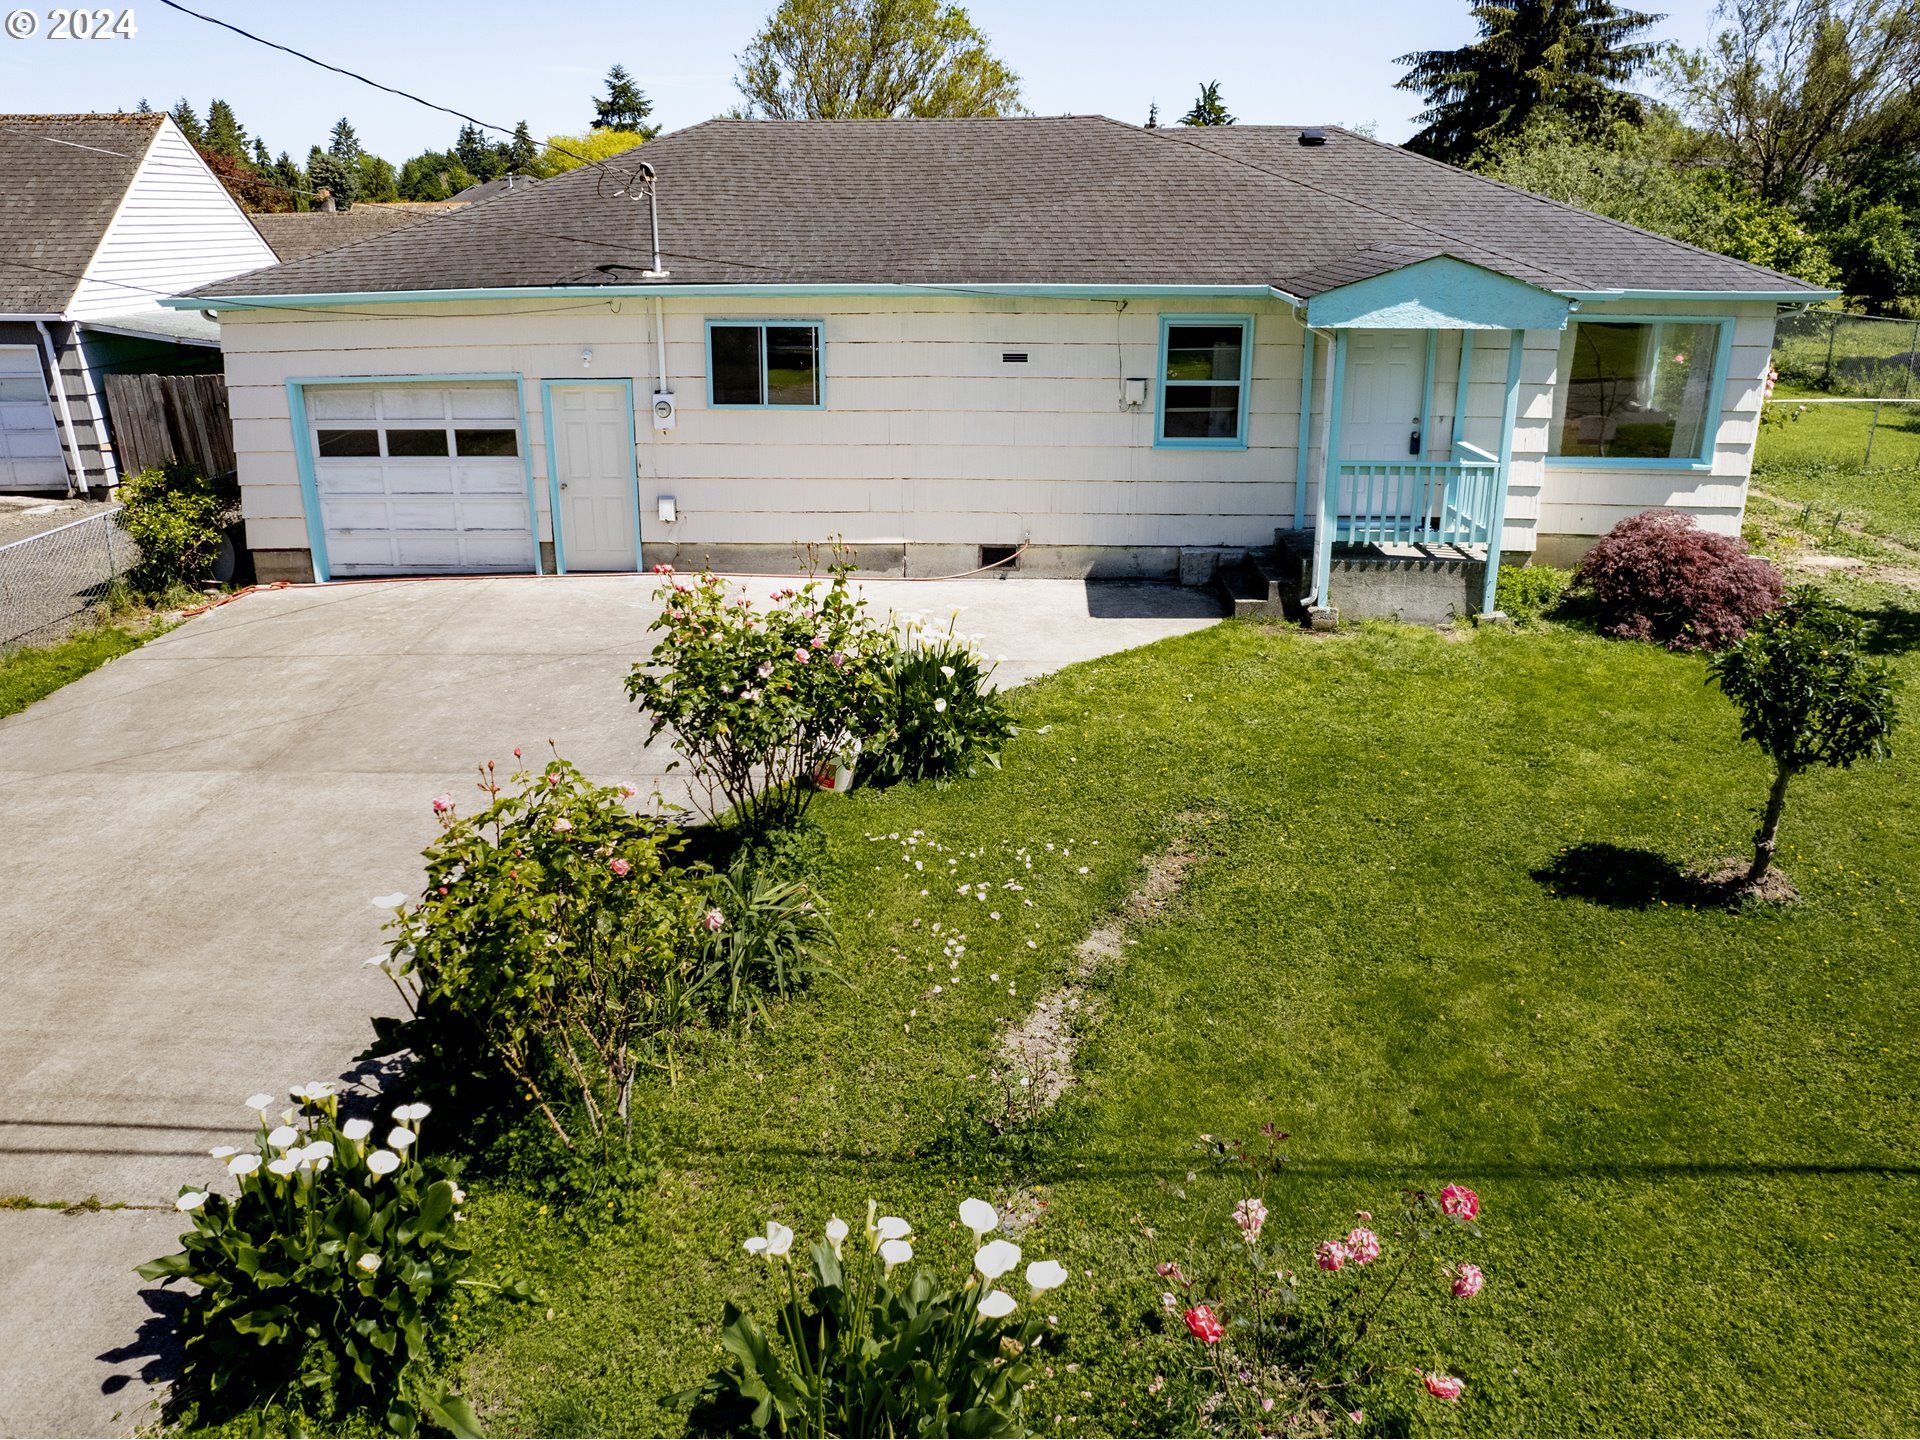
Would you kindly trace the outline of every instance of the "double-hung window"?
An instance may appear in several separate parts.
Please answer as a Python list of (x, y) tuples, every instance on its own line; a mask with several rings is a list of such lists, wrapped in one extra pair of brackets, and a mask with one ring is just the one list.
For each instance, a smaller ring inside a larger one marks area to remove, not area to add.
[(1165, 446), (1243, 448), (1246, 444), (1247, 399), (1252, 353), (1252, 322), (1249, 317), (1164, 317), (1161, 328), (1159, 417), (1155, 443)]
[(1562, 459), (1630, 460), (1640, 463), (1697, 464), (1709, 458), (1720, 411), (1719, 392), (1724, 321), (1688, 319), (1582, 319), (1572, 319), (1562, 337), (1549, 454)]
[(713, 407), (778, 408), (818, 408), (822, 403), (821, 367), (822, 337), (819, 321), (709, 321), (707, 322), (709, 402)]

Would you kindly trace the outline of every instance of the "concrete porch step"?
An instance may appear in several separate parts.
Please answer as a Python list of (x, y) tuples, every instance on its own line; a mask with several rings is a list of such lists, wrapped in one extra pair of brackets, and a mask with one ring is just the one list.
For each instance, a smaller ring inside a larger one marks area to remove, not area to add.
[[(1480, 610), (1485, 574), (1485, 557), (1453, 546), (1367, 544), (1336, 544), (1332, 549), (1326, 605), (1337, 612), (1341, 620), (1390, 619), (1412, 624), (1444, 625), (1474, 616)], [(1282, 531), (1276, 533), (1276, 549), (1311, 585), (1314, 539), (1312, 532)]]
[(1236, 616), (1279, 616), (1296, 620), (1301, 618), (1301, 574), (1296, 558), (1276, 548), (1251, 550), (1236, 564), (1223, 566), (1216, 572), (1214, 584)]

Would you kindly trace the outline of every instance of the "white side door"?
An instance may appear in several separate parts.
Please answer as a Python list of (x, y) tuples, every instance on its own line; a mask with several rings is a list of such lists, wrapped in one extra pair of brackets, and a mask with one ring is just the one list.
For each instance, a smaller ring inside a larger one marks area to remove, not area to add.
[(33, 346), (0, 346), (0, 491), (66, 491), (69, 483), (69, 472), (41, 362), (41, 352)]
[(638, 571), (637, 484), (630, 392), (625, 385), (568, 382), (547, 386), (553, 441), (551, 460), (557, 495), (561, 554), (567, 572)]
[[(1412, 437), (1419, 431), (1425, 384), (1425, 331), (1357, 330), (1350, 333), (1342, 403), (1339, 458), (1344, 461), (1405, 463), (1423, 458), (1414, 452)], [(1355, 499), (1353, 481), (1343, 478), (1339, 493), (1339, 513), (1393, 513), (1412, 500), (1414, 487), (1408, 481), (1374, 481), (1369, 494)], [(1381, 494), (1382, 485), (1391, 486), (1395, 494)]]

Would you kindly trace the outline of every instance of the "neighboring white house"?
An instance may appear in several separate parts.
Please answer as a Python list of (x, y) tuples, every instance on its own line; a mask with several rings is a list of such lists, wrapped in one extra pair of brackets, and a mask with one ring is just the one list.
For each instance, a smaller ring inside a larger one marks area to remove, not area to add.
[(1021, 548), (1017, 569), (1054, 574), (1176, 575), (1184, 553), (1271, 545), (1277, 531), (1307, 532), (1315, 600), (1326, 602), (1336, 547), (1416, 547), (1495, 559), (1570, 553), (1638, 509), (1676, 505), (1727, 534), (1739, 528), (1776, 311), (1827, 297), (1801, 281), (1612, 222), (1336, 129), (1147, 130), (1096, 117), (859, 122), (711, 122), (652, 141), (642, 151), (380, 238), (217, 284), (172, 303), (220, 312), (249, 542), (262, 578), (518, 571), (638, 570), (658, 563), (786, 570), (799, 543), (843, 535), (870, 569), (926, 574), (968, 569)]
[(159, 301), (185, 289), (272, 263), (275, 255), (168, 116), (158, 115), (0, 115), (0, 491), (77, 491), (117, 481), (103, 379), (110, 373), (218, 373), (218, 326), (195, 311), (165, 309)]

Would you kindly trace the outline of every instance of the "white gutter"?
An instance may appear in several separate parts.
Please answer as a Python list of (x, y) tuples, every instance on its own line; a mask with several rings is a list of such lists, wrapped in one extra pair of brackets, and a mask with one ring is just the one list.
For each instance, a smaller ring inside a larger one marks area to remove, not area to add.
[(82, 459), (67, 398), (57, 352), (50, 332), (44, 320), (34, 322), (40, 335), (51, 374), (51, 383), (79, 494), (84, 496), (89, 493)]

